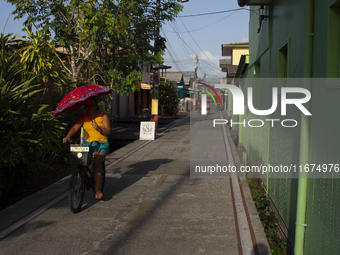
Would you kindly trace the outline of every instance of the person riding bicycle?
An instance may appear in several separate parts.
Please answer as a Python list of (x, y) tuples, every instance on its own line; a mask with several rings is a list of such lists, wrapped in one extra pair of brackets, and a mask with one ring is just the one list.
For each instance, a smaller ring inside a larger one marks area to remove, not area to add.
[(88, 98), (85, 103), (85, 105), (87, 112), (79, 116), (75, 124), (70, 130), (65, 138), (63, 138), (63, 143), (67, 142), (82, 126), (88, 134), (89, 136), (84, 144), (85, 145), (89, 146), (92, 141), (92, 146), (94, 146), (94, 153), (93, 166), (95, 182), (95, 198), (100, 200), (103, 196), (100, 190), (101, 170), (101, 164), (105, 157), (109, 152), (109, 147), (108, 136), (110, 135), (111, 131), (110, 123), (107, 114), (99, 111), (97, 102), (95, 98)]

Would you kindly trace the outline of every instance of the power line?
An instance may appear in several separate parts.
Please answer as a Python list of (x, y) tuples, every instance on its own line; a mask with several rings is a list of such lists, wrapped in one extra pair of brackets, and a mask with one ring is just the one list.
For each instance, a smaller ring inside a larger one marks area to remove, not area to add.
[[(180, 33), (188, 33), (198, 31), (204, 29), (217, 23), (224, 20), (229, 17), (238, 12), (239, 11), (237, 11), (233, 12), (232, 14), (230, 14), (223, 18), (213, 23), (208, 25), (201, 28), (196, 29), (188, 31), (180, 31)], [(168, 30), (163, 29), (166, 31), (171, 33), (175, 33), (175, 32)]]
[(200, 16), (211, 15), (223, 13), (235, 11), (244, 10), (252, 11), (252, 10), (245, 8), (239, 8), (237, 9), (227, 10), (215, 12), (207, 13), (198, 14), (190, 15), (177, 16), (181, 18), (182, 17), (191, 17)]
[[(214, 70), (211, 66), (207, 65), (207, 63), (203, 60), (204, 61), (200, 61), (200, 69), (204, 70), (207, 70), (204, 72), (209, 73), (216, 77), (221, 77), (219, 76), (223, 74), (221, 72), (220, 69), (218, 70), (215, 68)], [(204, 66), (204, 69), (203, 68)]]
[[(201, 48), (193, 37), (189, 31), (189, 34), (190, 36), (197, 46), (201, 51), (207, 58), (210, 62), (211, 61), (212, 64), (215, 65), (205, 53)], [(180, 17), (180, 19), (181, 21), (186, 30), (188, 31), (187, 27), (186, 26), (182, 20)]]
[[(180, 38), (180, 43), (183, 49), (187, 55), (188, 58), (191, 58), (187, 48), (183, 47), (183, 43), (191, 50), (193, 54), (197, 55), (184, 40), (183, 40), (178, 32), (178, 30), (177, 32), (175, 28), (174, 30), (174, 27), (169, 23), (170, 26), (175, 32), (178, 38), (179, 40)], [(177, 26), (176, 22), (172, 23), (175, 25), (173, 26)]]
[[(218, 69), (219, 74), (220, 72), (220, 71), (219, 67), (213, 66), (214, 64), (199, 46), (197, 43), (198, 42), (195, 42), (200, 49), (207, 58), (208, 59), (209, 59), (212, 64), (211, 64), (207, 62), (203, 59), (201, 59), (201, 61), (204, 66), (206, 70), (204, 70), (202, 66), (198, 69), (203, 72), (208, 73), (210, 73), (210, 75), (208, 74), (208, 76), (213, 77), (220, 79), (222, 77), (217, 75), (217, 70), (215, 69)], [(189, 48), (194, 55), (198, 55), (183, 39), (179, 33), (178, 31), (178, 27), (176, 22), (173, 22), (173, 27), (169, 22), (170, 27), (173, 29), (177, 36), (180, 41), (182, 47), (185, 52), (189, 58), (191, 58), (188, 51)], [(193, 37), (192, 39), (195, 41)]]
[[(179, 70), (181, 70), (177, 64), (177, 61), (174, 60), (174, 59), (171, 52), (171, 50), (174, 54), (173, 55), (177, 58), (175, 59), (179, 59), (178, 58), (170, 43), (167, 38), (166, 34), (164, 32), (162, 26), (161, 29), (167, 42), (168, 42), (169, 48), (167, 47), (166, 49), (170, 56), (173, 61), (178, 69)], [(184, 67), (180, 61), (178, 61), (182, 66), (184, 69)]]

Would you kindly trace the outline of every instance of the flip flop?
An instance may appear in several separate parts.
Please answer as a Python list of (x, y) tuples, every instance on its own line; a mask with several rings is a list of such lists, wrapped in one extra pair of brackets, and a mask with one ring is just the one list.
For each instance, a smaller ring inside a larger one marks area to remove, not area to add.
[(95, 195), (95, 199), (99, 199), (98, 200), (103, 198), (103, 194), (100, 192), (101, 193), (96, 193)]

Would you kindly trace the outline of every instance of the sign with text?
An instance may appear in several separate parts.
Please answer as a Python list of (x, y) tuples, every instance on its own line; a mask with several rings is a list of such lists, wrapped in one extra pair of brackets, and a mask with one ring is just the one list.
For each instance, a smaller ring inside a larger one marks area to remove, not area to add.
[(140, 140), (154, 140), (155, 138), (155, 122), (153, 121), (146, 121), (144, 122), (140, 122)]

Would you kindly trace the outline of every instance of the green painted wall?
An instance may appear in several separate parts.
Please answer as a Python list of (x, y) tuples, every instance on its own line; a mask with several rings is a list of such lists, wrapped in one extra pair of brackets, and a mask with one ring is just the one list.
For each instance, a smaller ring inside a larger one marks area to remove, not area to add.
[[(245, 122), (245, 127), (243, 124), (237, 125), (239, 128), (239, 132), (241, 135), (239, 139), (240, 144), (245, 148), (248, 153), (248, 158), (252, 165), (261, 165), (259, 164), (268, 165), (269, 134), (270, 130), (269, 131), (270, 123), (265, 119), (268, 119), (268, 116), (257, 116), (249, 111), (247, 102), (248, 100), (248, 96), (247, 92), (249, 87), (253, 87), (253, 102), (254, 108), (259, 110), (264, 109), (271, 108), (267, 105), (270, 103), (267, 99), (269, 90), (264, 85), (259, 83), (260, 79), (243, 79), (240, 86), (245, 96), (245, 114), (239, 116), (239, 122)], [(249, 124), (255, 126), (261, 126), (261, 122), (257, 120), (262, 120), (264, 124), (262, 127), (250, 127)], [(256, 120), (251, 122), (249, 123), (250, 120)]]
[[(290, 77), (301, 77), (303, 68), (301, 64), (291, 64), (302, 62), (303, 52), (303, 15), (300, 14), (303, 7), (303, 1), (283, 1), (277, 0), (272, 7), (267, 7), (264, 14), (269, 15), (269, 19), (263, 20), (260, 32), (258, 34), (259, 24), (259, 17), (255, 12), (250, 12), (250, 62), (246, 77), (255, 79), (264, 78), (275, 78), (279, 77), (279, 59), (281, 49), (287, 49), (287, 72)], [(279, 125), (272, 127), (268, 124), (261, 128), (244, 128), (242, 131), (242, 137), (240, 141), (246, 150), (249, 158), (253, 164), (287, 165), (293, 163), (298, 165), (299, 159), (299, 128), (291, 129), (284, 128)], [(267, 187), (268, 193), (284, 221), (291, 235), (294, 237), (295, 225), (297, 181), (293, 179), (283, 179), (269, 178)], [(266, 82), (261, 81), (253, 82), (254, 96), (257, 97), (257, 104), (254, 105), (256, 109), (269, 109), (272, 103), (272, 87), (280, 87), (277, 81), (273, 82), (267, 80)], [(247, 111), (243, 118), (248, 119), (283, 119), (280, 113), (280, 92), (278, 110), (270, 116), (261, 117), (254, 115)], [(300, 116), (297, 111), (290, 113), (292, 118), (299, 120)], [(242, 88), (245, 94), (247, 86)], [(254, 11), (260, 7), (252, 7)]]
[[(282, 75), (282, 52), (286, 53), (287, 69), (287, 76), (291, 78), (303, 77), (303, 70), (302, 61), (303, 57), (304, 1), (283, 1), (277, 0), (271, 7), (267, 8), (265, 14), (269, 15), (269, 19), (262, 21), (261, 31), (257, 34), (259, 26), (258, 17), (254, 12), (250, 13), (250, 63), (247, 72), (247, 78), (269, 77), (276, 78)], [(299, 163), (299, 141), (300, 137), (298, 128), (292, 129), (283, 128), (279, 125), (274, 127), (267, 127), (260, 129), (251, 129), (243, 128), (240, 141), (247, 151), (252, 162), (256, 164), (287, 165)], [(297, 180), (288, 178), (284, 179), (270, 178), (268, 184), (268, 193), (282, 217), (290, 233), (294, 239), (296, 206)], [(316, 77), (325, 77), (327, 62), (325, 58), (327, 54), (327, 28), (327, 15), (325, 11), (325, 1), (318, 0), (314, 2), (317, 6), (316, 19), (320, 32), (313, 41), (319, 46), (314, 48), (314, 60), (313, 70)], [(260, 97), (259, 108), (268, 109), (267, 105), (261, 102), (271, 102), (271, 86), (264, 87), (261, 82), (254, 86), (254, 96)], [(316, 134), (321, 131), (322, 127), (317, 120), (314, 127), (312, 123), (311, 144), (311, 154), (319, 155), (320, 144), (314, 143), (314, 139), (321, 140)], [(299, 111), (291, 109), (291, 118), (300, 119)], [(275, 119), (282, 119), (279, 109), (269, 117)], [(258, 118), (246, 110), (245, 119)], [(278, 87), (285, 86), (295, 86), (297, 85), (279, 83)], [(331, 116), (326, 116), (322, 118), (327, 122)], [(330, 130), (329, 135), (333, 136), (336, 132)], [(248, 86), (243, 86), (244, 93)], [(313, 207), (309, 206), (309, 214)], [(254, 11), (259, 7), (252, 7)], [(313, 120), (316, 119), (313, 111)], [(317, 217), (319, 213), (314, 213)], [(320, 100), (315, 102), (319, 104)], [(326, 158), (321, 156), (322, 160)], [(313, 87), (313, 95), (315, 94)]]
[[(249, 37), (250, 39), (249, 66), (244, 76), (250, 79), (282, 77), (284, 72), (290, 78), (290, 82), (271, 82), (272, 86), (265, 85), (264, 81), (241, 81), (240, 85), (245, 95), (248, 87), (254, 87), (254, 106), (258, 109), (268, 109), (271, 104), (271, 87), (276, 86), (301, 87), (301, 80), (292, 78), (303, 78), (304, 26), (304, 1), (288, 0), (275, 0), (270, 7), (266, 7), (265, 14), (270, 16), (268, 20), (263, 20), (261, 30), (258, 34), (259, 22), (259, 16), (251, 10), (250, 15)], [(307, 212), (307, 224), (305, 238), (305, 254), (340, 254), (340, 182), (339, 178), (327, 179), (317, 179), (309, 178), (308, 183)], [(309, 162), (317, 164), (340, 164), (340, 119), (338, 115), (340, 107), (340, 86), (329, 84), (324, 80), (314, 81), (312, 87), (310, 134), (310, 148)], [(314, 78), (329, 77), (340, 77), (340, 0), (314, 0), (314, 25), (312, 74)], [(267, 125), (261, 128), (255, 128), (241, 127), (239, 141), (248, 152), (248, 156), (253, 164), (289, 165), (294, 164), (299, 165), (300, 128), (287, 129), (278, 125), (273, 128)], [(290, 233), (294, 237), (298, 179), (284, 178), (280, 179), (270, 178), (267, 185), (268, 193), (282, 217)], [(245, 115), (239, 119), (266, 119), (263, 117), (255, 116), (245, 107)], [(298, 109), (291, 108), (287, 117), (300, 120), (300, 113)], [(275, 119), (282, 119), (279, 109), (269, 117)], [(260, 7), (255, 6), (250, 8), (256, 12)], [(284, 65), (287, 70), (283, 72)]]
[[(340, 205), (339, 201), (340, 189), (340, 181), (337, 177), (333, 179), (309, 179), (308, 184), (307, 217), (307, 224), (305, 242), (305, 247), (306, 254), (340, 254)], [(312, 102), (312, 110), (310, 144), (310, 163), (321, 164), (340, 163), (340, 157), (339, 148), (340, 140), (340, 134), (339, 130), (340, 122), (337, 114), (340, 107), (339, 99), (340, 97), (340, 86), (335, 87), (327, 86), (327, 81), (324, 79), (318, 79), (318, 81), (313, 83), (312, 90), (313, 99)], [(334, 20), (328, 18), (330, 13), (334, 8), (334, 5), (340, 5), (340, 1), (329, 1), (315, 0), (315, 7), (316, 10), (314, 19), (315, 21), (313, 57), (313, 73), (314, 77), (326, 77), (330, 70), (338, 65), (339, 59), (339, 26), (337, 26), (337, 31), (327, 29), (340, 23), (334, 24)]]

